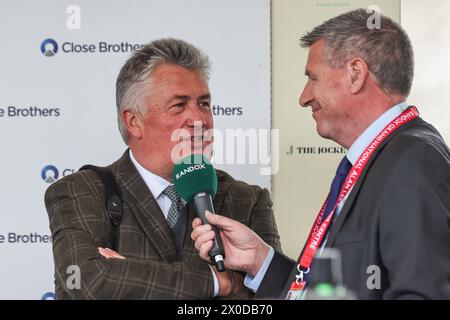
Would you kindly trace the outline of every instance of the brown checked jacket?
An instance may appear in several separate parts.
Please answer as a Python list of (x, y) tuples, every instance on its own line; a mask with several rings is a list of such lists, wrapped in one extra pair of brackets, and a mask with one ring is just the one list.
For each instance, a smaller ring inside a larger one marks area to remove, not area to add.
[[(53, 252), (55, 268), (55, 287), (57, 299), (212, 299), (214, 289), (212, 272), (208, 264), (200, 258), (191, 238), (192, 224), (195, 213), (192, 207), (188, 207), (188, 227), (181, 256), (177, 254), (175, 241), (171, 231), (156, 201), (131, 161), (128, 149), (121, 158), (108, 167), (113, 173), (122, 192), (123, 204), (123, 217), (120, 229), (119, 253), (128, 259), (105, 259), (98, 253), (98, 247), (111, 247), (111, 226), (104, 204), (104, 188), (98, 175), (91, 170), (81, 171), (61, 179), (49, 187), (45, 195), (45, 199), (53, 240)], [(235, 180), (225, 172), (217, 170), (218, 188), (214, 201), (216, 212), (236, 220), (248, 226), (277, 251), (281, 250), (269, 192), (265, 189)], [(253, 294), (245, 288), (231, 298), (249, 299)]]

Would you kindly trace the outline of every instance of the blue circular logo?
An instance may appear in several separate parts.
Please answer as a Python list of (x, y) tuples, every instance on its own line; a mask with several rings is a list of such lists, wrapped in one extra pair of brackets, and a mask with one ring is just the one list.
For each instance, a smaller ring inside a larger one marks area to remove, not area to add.
[(56, 298), (55, 293), (51, 292), (48, 292), (44, 294), (41, 298), (41, 300), (56, 300)]
[(56, 181), (58, 179), (59, 175), (58, 169), (54, 166), (52, 165), (48, 165), (44, 167), (41, 172), (41, 176), (44, 181), (48, 183), (52, 183)]
[(57, 53), (58, 49), (58, 45), (56, 41), (53, 39), (47, 38), (49, 39), (46, 39), (42, 42), (40, 47), (42, 54), (48, 57), (52, 57), (53, 56)]

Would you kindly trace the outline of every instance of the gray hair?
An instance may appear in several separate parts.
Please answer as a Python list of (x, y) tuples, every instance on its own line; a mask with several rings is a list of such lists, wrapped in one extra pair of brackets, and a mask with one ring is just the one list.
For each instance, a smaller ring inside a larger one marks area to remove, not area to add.
[(121, 113), (125, 110), (129, 109), (142, 114), (146, 113), (144, 102), (149, 93), (151, 81), (150, 77), (155, 67), (161, 64), (171, 64), (180, 66), (200, 72), (207, 82), (209, 78), (210, 64), (209, 59), (201, 50), (186, 42), (178, 39), (167, 38), (152, 41), (137, 51), (129, 58), (121, 69), (116, 82), (116, 101), (119, 130), (125, 143), (128, 145), (128, 136), (126, 128), (122, 120)]
[(329, 65), (333, 68), (341, 68), (350, 58), (359, 57), (365, 60), (371, 73), (375, 76), (379, 86), (388, 94), (400, 94), (406, 97), (409, 93), (412, 85), (414, 70), (414, 61), (412, 45), (406, 33), (401, 26), (387, 16), (381, 15), (381, 28), (368, 29), (367, 23), (369, 16), (364, 9), (358, 9), (340, 15), (329, 20), (314, 28), (300, 39), (301, 47), (310, 47), (317, 41), (323, 38), (325, 42), (324, 54)]

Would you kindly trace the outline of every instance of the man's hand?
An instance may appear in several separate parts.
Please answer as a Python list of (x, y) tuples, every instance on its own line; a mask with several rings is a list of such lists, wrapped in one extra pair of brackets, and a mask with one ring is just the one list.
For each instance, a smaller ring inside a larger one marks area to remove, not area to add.
[(98, 250), (101, 255), (107, 259), (125, 259), (127, 258), (114, 251), (108, 248), (103, 248), (99, 247)]
[[(221, 237), (225, 252), (225, 266), (227, 269), (243, 271), (254, 277), (260, 269), (270, 250), (270, 246), (263, 241), (259, 236), (246, 226), (238, 222), (220, 215), (213, 214), (207, 211), (205, 216), (209, 222), (219, 227)], [(193, 230), (191, 237), (195, 243), (195, 247), (199, 252), (201, 258), (210, 262), (208, 254), (212, 247), (215, 234), (210, 225), (202, 225), (200, 218), (195, 218), (192, 224)]]

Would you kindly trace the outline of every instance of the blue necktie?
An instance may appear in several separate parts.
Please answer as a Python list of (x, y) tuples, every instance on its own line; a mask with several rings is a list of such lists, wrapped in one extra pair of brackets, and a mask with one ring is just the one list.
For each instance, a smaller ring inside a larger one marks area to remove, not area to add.
[[(327, 204), (324, 212), (323, 221), (327, 218), (333, 209), (336, 204), (340, 191), (345, 180), (349, 172), (352, 167), (352, 165), (349, 161), (345, 155), (339, 165), (337, 169), (336, 174), (332, 182), (330, 192), (328, 198)], [(320, 247), (322, 246), (324, 242), (327, 237), (332, 225), (332, 223), (336, 215), (335, 215), (328, 228), (321, 242)], [(309, 272), (304, 275), (305, 283), (309, 284), (311, 280), (312, 276), (312, 272)]]
[(336, 174), (333, 180), (330, 191), (326, 207), (324, 212), (323, 221), (327, 218), (333, 209), (336, 204), (339, 195), (343, 184), (352, 166), (352, 165), (349, 161), (345, 155), (339, 165), (337, 169)]

